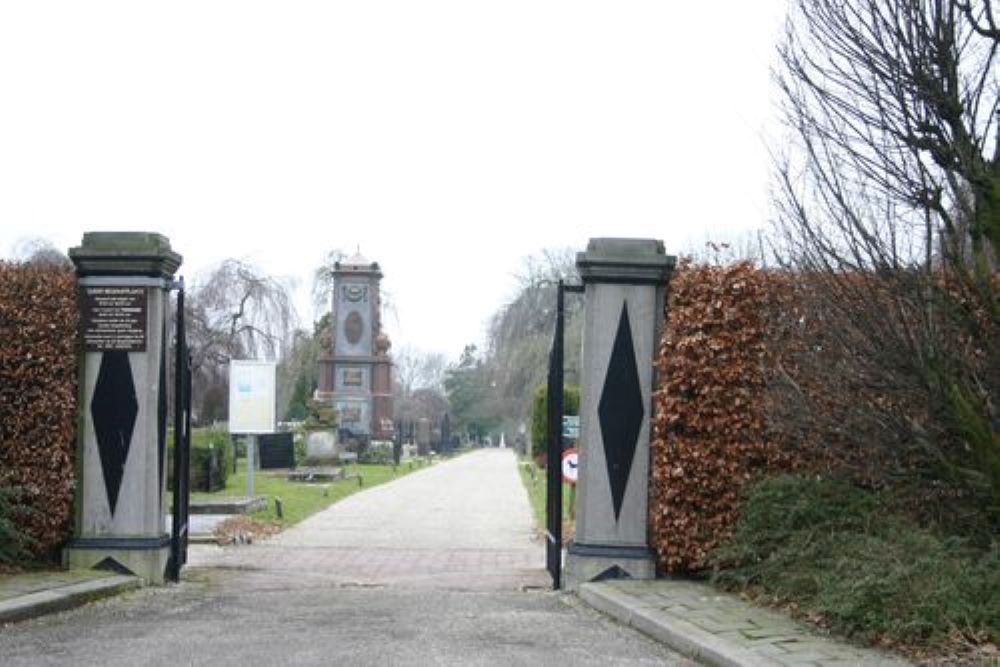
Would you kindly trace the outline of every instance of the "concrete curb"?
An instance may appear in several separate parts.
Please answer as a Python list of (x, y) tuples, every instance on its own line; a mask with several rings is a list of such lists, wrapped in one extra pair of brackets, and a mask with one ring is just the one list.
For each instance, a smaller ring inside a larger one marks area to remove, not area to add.
[(734, 645), (692, 624), (660, 614), (654, 607), (637, 605), (635, 598), (606, 587), (602, 587), (591, 584), (581, 584), (578, 595), (590, 606), (694, 659), (721, 667), (772, 667), (775, 663), (751, 652)]
[(141, 587), (142, 581), (137, 576), (115, 575), (77, 583), (69, 584), (55, 588), (22, 595), (11, 599), (0, 601), (0, 624), (11, 623), (37, 617), (43, 615), (68, 610), (98, 599), (111, 596)]

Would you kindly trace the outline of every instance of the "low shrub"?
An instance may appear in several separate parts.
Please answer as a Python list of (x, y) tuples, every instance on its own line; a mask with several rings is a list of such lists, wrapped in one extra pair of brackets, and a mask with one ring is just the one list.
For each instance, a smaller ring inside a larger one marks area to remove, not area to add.
[(727, 589), (760, 591), (843, 634), (865, 640), (885, 639), (915, 645), (935, 645), (959, 634), (970, 642), (1000, 642), (1000, 542), (983, 548), (961, 538), (949, 537), (920, 527), (907, 518), (891, 511), (888, 499), (839, 479), (800, 475), (785, 475), (759, 481), (751, 486), (732, 536), (708, 555), (714, 582)]
[[(190, 460), (190, 486), (192, 491), (218, 491), (225, 487), (228, 476), (232, 471), (234, 450), (228, 433), (225, 429), (211, 427), (192, 429)], [(174, 453), (172, 431), (168, 436), (169, 449), (168, 454), (168, 484), (172, 489), (173, 479), (173, 461)]]
[(394, 463), (393, 458), (393, 451), (391, 447), (378, 447), (371, 446), (361, 451), (358, 456), (358, 463), (365, 464), (375, 464), (390, 465)]
[(30, 558), (32, 549), (38, 542), (20, 527), (23, 516), (32, 512), (31, 508), (19, 503), (23, 491), (17, 487), (0, 486), (0, 565), (15, 565)]
[(307, 457), (306, 434), (300, 430), (295, 432), (293, 439), (294, 457), (296, 462), (303, 462)]
[[(548, 442), (548, 401), (546, 384), (535, 387), (532, 406), (531, 425), (532, 452), (539, 467), (545, 467), (546, 463)], [(580, 398), (580, 387), (576, 385), (565, 385), (563, 395), (563, 414), (567, 416), (574, 416), (579, 415)]]

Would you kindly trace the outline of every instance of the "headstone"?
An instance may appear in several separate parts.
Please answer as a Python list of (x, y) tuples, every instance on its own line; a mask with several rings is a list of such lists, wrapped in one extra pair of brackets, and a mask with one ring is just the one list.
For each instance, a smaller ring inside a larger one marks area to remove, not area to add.
[(583, 336), (578, 475), (575, 538), (567, 550), (565, 581), (570, 590), (609, 571), (621, 571), (633, 578), (655, 577), (655, 559), (647, 540), (649, 450), (653, 381), (653, 361), (663, 317), (663, 293), (675, 260), (664, 253), (662, 242), (644, 239), (591, 239), (586, 252), (578, 255), (577, 265), (585, 287), (585, 319)]
[(320, 431), (311, 431), (306, 433), (306, 457), (311, 461), (332, 461), (337, 459), (340, 451), (335, 433), (331, 431), (322, 430)]
[(294, 440), (293, 434), (289, 432), (271, 434), (263, 434), (259, 436), (260, 462), (261, 469), (290, 469), (295, 467)]
[(427, 455), (430, 451), (431, 433), (431, 424), (429, 419), (422, 417), (418, 419), (416, 427), (416, 442), (418, 451), (421, 456)]
[(169, 548), (169, 537), (165, 531), (165, 512), (168, 361), (169, 337), (169, 290), (182, 257), (170, 249), (169, 241), (159, 234), (135, 232), (85, 233), (81, 246), (69, 250), (76, 268), (81, 312), (80, 392), (73, 536), (63, 554), (67, 567), (87, 569), (102, 563), (135, 574), (150, 583), (163, 583)]

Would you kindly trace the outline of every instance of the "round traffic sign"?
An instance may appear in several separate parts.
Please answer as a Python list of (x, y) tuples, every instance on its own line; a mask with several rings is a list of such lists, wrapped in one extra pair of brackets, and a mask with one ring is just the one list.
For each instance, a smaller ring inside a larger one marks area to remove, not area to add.
[(561, 461), (562, 475), (564, 481), (571, 484), (576, 484), (578, 475), (578, 450), (575, 448), (570, 448), (563, 452)]

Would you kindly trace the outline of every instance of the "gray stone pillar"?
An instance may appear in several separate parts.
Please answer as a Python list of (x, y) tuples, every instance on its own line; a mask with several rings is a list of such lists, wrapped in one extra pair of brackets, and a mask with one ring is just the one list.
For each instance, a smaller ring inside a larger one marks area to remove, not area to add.
[(77, 271), (81, 332), (74, 525), (74, 537), (63, 553), (68, 567), (105, 569), (134, 573), (150, 583), (163, 583), (170, 539), (165, 529), (168, 331), (169, 288), (182, 259), (160, 234), (134, 232), (114, 233), (85, 233), (81, 246), (69, 250)]
[(587, 581), (613, 577), (650, 578), (655, 576), (655, 560), (647, 540), (649, 450), (653, 381), (653, 363), (663, 319), (663, 293), (675, 260), (665, 254), (662, 242), (650, 239), (591, 239), (586, 252), (578, 254), (577, 265), (585, 287), (585, 317), (583, 338), (579, 454), (575, 540), (568, 546), (565, 573), (566, 587), (572, 590)]

